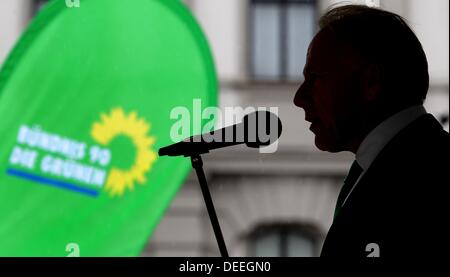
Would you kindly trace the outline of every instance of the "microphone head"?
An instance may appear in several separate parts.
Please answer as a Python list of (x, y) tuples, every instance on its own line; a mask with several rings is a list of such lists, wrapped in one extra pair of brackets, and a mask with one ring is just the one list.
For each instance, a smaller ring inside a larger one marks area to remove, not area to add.
[(167, 147), (163, 147), (159, 148), (158, 152), (158, 156), (170, 156), (171, 153), (170, 148), (169, 146), (165, 146)]
[(158, 156), (190, 156), (207, 153), (211, 150), (245, 143), (248, 147), (257, 148), (267, 146), (275, 142), (280, 137), (282, 129), (281, 120), (274, 113), (267, 111), (257, 111), (244, 116), (243, 122), (197, 136), (190, 137), (180, 142), (160, 148), (158, 152)]

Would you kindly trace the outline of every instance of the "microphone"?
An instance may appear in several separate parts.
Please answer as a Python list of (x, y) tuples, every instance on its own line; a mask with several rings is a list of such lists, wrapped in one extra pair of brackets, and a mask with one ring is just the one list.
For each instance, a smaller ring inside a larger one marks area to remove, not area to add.
[(282, 129), (281, 121), (278, 116), (271, 112), (267, 111), (257, 111), (244, 116), (243, 122), (225, 127), (208, 133), (190, 137), (180, 142), (160, 148), (158, 152), (158, 156), (183, 156), (187, 157), (207, 153), (211, 150), (226, 147), (242, 144), (246, 144), (247, 147), (258, 148), (272, 144), (280, 137)]

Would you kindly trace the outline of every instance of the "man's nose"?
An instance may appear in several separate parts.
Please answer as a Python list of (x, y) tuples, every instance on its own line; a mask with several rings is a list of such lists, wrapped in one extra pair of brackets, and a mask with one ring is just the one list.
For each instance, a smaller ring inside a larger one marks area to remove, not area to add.
[(304, 108), (305, 106), (307, 92), (305, 87), (304, 82), (298, 89), (294, 97), (294, 103), (297, 107)]

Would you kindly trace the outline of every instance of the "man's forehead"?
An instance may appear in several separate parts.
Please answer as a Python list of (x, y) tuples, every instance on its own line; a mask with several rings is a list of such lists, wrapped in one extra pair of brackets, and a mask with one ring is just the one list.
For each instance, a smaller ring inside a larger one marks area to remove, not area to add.
[(341, 43), (339, 43), (332, 31), (327, 29), (323, 29), (317, 33), (310, 44), (308, 48), (307, 55), (307, 68), (315, 69), (319, 68), (323, 70), (333, 69), (329, 67), (339, 66), (343, 61), (354, 58), (349, 56), (349, 51), (346, 51)]
[(328, 56), (335, 56), (336, 53), (337, 55), (337, 42), (333, 34), (332, 35), (330, 31), (325, 30), (321, 30), (320, 32), (316, 34), (308, 48), (308, 56), (312, 58), (315, 58), (323, 56), (323, 55)]

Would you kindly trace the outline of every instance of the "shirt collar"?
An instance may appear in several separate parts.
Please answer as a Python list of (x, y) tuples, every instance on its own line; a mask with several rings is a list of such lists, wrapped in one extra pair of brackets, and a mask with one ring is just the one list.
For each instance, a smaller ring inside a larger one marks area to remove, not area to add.
[(419, 117), (427, 113), (423, 105), (418, 105), (407, 108), (393, 115), (381, 123), (368, 134), (362, 142), (356, 153), (356, 162), (366, 171), (379, 153), (384, 147), (397, 133)]

